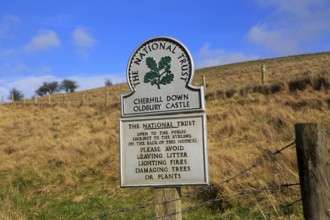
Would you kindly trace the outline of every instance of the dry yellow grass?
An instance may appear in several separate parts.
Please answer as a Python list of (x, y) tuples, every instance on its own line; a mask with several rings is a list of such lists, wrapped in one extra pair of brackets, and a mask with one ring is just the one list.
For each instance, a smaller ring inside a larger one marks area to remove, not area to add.
[[(321, 77), (330, 80), (330, 53), (318, 54), (242, 63), (198, 70), (195, 76), (194, 85), (201, 85), (204, 74), (207, 82), (206, 96), (210, 98), (206, 102), (208, 134), (209, 171), (211, 184), (217, 184), (223, 180), (236, 174), (250, 166), (263, 155), (281, 148), (294, 140), (294, 123), (303, 122), (322, 122), (330, 129), (330, 88), (315, 89), (313, 82)], [(66, 187), (76, 187), (87, 182), (93, 182), (88, 173), (101, 169), (107, 179), (113, 180), (108, 186), (116, 196), (119, 192), (119, 164), (118, 121), (120, 117), (119, 102), (119, 95), (130, 92), (126, 83), (67, 95), (64, 105), (62, 93), (52, 97), (52, 105), (47, 105), (48, 97), (38, 98), (38, 105), (33, 104), (34, 100), (26, 100), (24, 104), (0, 105), (0, 174), (7, 174), (16, 170), (33, 169), (40, 179), (47, 179), (48, 174), (40, 171), (46, 166), (62, 167), (57, 180), (40, 187), (40, 193), (60, 192)], [(230, 194), (249, 188), (298, 182), (295, 148), (291, 147), (262, 165), (221, 187), (221, 194)], [(256, 209), (266, 207), (274, 207), (300, 197), (299, 187), (292, 187), (287, 193), (279, 192), (264, 194), (260, 197), (250, 194), (244, 200), (252, 206), (258, 205)], [(290, 87), (292, 80), (301, 80), (307, 78), (311, 80), (304, 89), (298, 90)], [(261, 86), (266, 89), (278, 84), (282, 90), (268, 93), (259, 88), (242, 93), (243, 89)], [(268, 72), (266, 85), (261, 85), (260, 64), (265, 64)], [(79, 181), (74, 173), (79, 171), (87, 175)], [(14, 212), (10, 218), (20, 218), (22, 213)], [(105, 106), (106, 92), (109, 92), (109, 106)], [(84, 198), (79, 196), (73, 199), (78, 202)], [(6, 207), (10, 209), (10, 201), (5, 201)], [(233, 91), (229, 99), (226, 93), (231, 90)], [(85, 103), (81, 103), (82, 93), (85, 98)]]
[(72, 108), (37, 106), (11, 106), (1, 108), (1, 118), (3, 119), (1, 125), (1, 140), (2, 146), (0, 166), (2, 171), (20, 168), (28, 164), (32, 164), (41, 165), (47, 163), (66, 163), (71, 164), (78, 161), (83, 162), (99, 156), (104, 152), (115, 152), (118, 145), (116, 130), (117, 130), (117, 123), (113, 119), (119, 117), (118, 112), (103, 111), (90, 107)]

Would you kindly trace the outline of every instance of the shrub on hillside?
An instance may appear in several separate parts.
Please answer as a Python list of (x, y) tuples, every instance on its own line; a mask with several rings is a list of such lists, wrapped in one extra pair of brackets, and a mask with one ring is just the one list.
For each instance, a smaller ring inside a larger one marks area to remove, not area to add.
[(288, 82), (288, 85), (290, 92), (299, 91), (303, 91), (308, 87), (306, 86), (311, 85), (311, 80), (308, 76), (307, 78), (299, 79)]
[(289, 91), (291, 92), (298, 91), (303, 91), (309, 86), (318, 91), (322, 89), (328, 90), (329, 88), (330, 90), (330, 83), (328, 78), (323, 76), (320, 76), (320, 77), (312, 79), (311, 77), (306, 77), (302, 79), (299, 79), (288, 82)]
[(105, 85), (106, 87), (111, 86), (113, 85), (112, 81), (110, 80), (112, 79), (106, 78), (105, 81)]
[(78, 86), (77, 82), (72, 80), (64, 79), (61, 83), (60, 87), (62, 91), (63, 90), (67, 93), (71, 93), (75, 91), (78, 87)]
[(313, 82), (313, 88), (318, 91), (322, 89), (322, 88), (327, 90), (330, 89), (330, 84), (329, 79), (328, 79), (324, 77), (320, 77), (316, 79)]
[(15, 88), (12, 88), (9, 93), (8, 99), (14, 101), (22, 101), (20, 100), (24, 99), (24, 97), (23, 93)]
[(43, 96), (47, 95), (52, 94), (59, 91), (60, 90), (59, 85), (57, 81), (53, 81), (51, 82), (45, 82), (34, 92), (39, 96)]

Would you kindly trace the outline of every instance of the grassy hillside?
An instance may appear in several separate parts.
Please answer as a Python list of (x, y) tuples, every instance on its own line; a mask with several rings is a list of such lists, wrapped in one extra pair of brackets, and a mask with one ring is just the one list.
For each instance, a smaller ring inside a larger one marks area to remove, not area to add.
[[(50, 106), (48, 96), (34, 100), (27, 100), (23, 103), (0, 105), (0, 219), (85, 219), (152, 202), (152, 190), (148, 188), (138, 189), (119, 189), (119, 163), (118, 122), (120, 115), (120, 95), (130, 92), (127, 83), (65, 95), (59, 94), (52, 96)], [(183, 187), (183, 193), (194, 193), (193, 199), (182, 201), (185, 208), (205, 202), (207, 198), (211, 199), (221, 195), (233, 195), (244, 190), (299, 182), (297, 171), (295, 148), (291, 147), (279, 154), (269, 154), (294, 141), (294, 122), (322, 122), (330, 131), (330, 53), (321, 53), (255, 61), (201, 69), (196, 71), (193, 85), (202, 85), (204, 76), (206, 83), (206, 103), (208, 138), (209, 168), (210, 181), (215, 188), (210, 187), (198, 194), (200, 187)], [(250, 219), (254, 218), (263, 219), (270, 217), (280, 219), (288, 215), (293, 219), (302, 219), (301, 203), (297, 203), (289, 208), (282, 211), (281, 207), (300, 198), (300, 187), (294, 186), (280, 190), (246, 194), (194, 209), (184, 214), (184, 219), (198, 219), (202, 216), (206, 219)], [(149, 207), (131, 212), (113, 215), (101, 219), (147, 219), (152, 218), (153, 207)], [(233, 176), (261, 160), (265, 162), (225, 184), (220, 184), (224, 180)], [(266, 69), (266, 82), (262, 85), (260, 71), (262, 64)], [(108, 92), (108, 105), (105, 103)]]

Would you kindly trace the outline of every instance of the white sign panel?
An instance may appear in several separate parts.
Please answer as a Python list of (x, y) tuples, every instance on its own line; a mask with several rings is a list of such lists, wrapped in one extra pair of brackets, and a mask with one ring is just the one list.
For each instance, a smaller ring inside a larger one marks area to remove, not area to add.
[(135, 50), (129, 61), (127, 68), (127, 76), (128, 82), (132, 91), (130, 94), (122, 96), (121, 108), (123, 117), (130, 116), (137, 116), (155, 114), (191, 112), (200, 112), (204, 111), (204, 91), (199, 87), (195, 87), (191, 85), (192, 80), (194, 73), (194, 65), (190, 54), (184, 45), (174, 39), (166, 37), (160, 37), (151, 39), (143, 43)]
[(205, 113), (194, 113), (196, 114), (174, 115), (165, 117), (153, 116), (142, 118), (131, 118), (121, 119), (120, 124), (120, 135), (121, 181), (121, 187), (144, 186), (167, 186), (208, 184), (206, 148), (206, 128)]

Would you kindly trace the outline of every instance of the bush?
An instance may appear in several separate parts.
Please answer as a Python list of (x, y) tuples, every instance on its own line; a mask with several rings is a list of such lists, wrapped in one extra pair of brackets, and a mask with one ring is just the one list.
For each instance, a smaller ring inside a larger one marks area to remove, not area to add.
[(111, 80), (112, 79), (106, 78), (105, 81), (105, 86), (107, 87), (108, 86), (112, 86), (113, 84)]
[(51, 82), (44, 82), (43, 85), (38, 88), (35, 92), (36, 94), (40, 96), (44, 96), (47, 95), (52, 94), (59, 91), (60, 89), (59, 90), (59, 85), (57, 81), (53, 81)]
[(16, 101), (20, 101), (25, 98), (24, 97), (23, 93), (15, 88), (12, 88), (9, 93), (8, 99), (11, 100)]
[(60, 88), (66, 92), (67, 93), (71, 92), (69, 93), (71, 93), (75, 91), (78, 87), (78, 86), (77, 82), (72, 80), (64, 79), (61, 83), (61, 84)]

